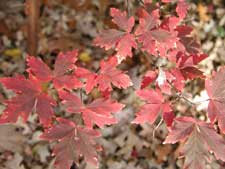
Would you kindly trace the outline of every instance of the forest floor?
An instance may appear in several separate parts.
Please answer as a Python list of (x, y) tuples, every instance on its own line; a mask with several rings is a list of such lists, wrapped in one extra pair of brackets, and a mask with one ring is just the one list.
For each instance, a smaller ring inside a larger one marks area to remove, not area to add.
[[(79, 59), (80, 63), (89, 69), (94, 69), (98, 68), (99, 60), (111, 53), (103, 50), (97, 47), (93, 46), (92, 41), (97, 34), (101, 30), (106, 26), (113, 27), (109, 13), (110, 7), (115, 7), (121, 9), (126, 9), (122, 0), (85, 0), (78, 2), (71, 0), (42, 0), (40, 15), (39, 21), (35, 21), (40, 27), (39, 33), (35, 32), (28, 34), (28, 20), (23, 0), (9, 0), (5, 1), (0, 1), (0, 77), (25, 73), (25, 58), (28, 50), (35, 47), (28, 43), (28, 39), (35, 34), (38, 34), (38, 46), (36, 55), (40, 57), (51, 66), (55, 59), (56, 55), (59, 51), (67, 51), (71, 49), (76, 48), (80, 50)], [(103, 137), (98, 142), (103, 146), (104, 152), (100, 154), (101, 158), (100, 162), (102, 169), (178, 169), (182, 167), (183, 159), (177, 159), (179, 145), (161, 145), (167, 133), (166, 126), (160, 125), (155, 131), (155, 125), (150, 125), (146, 124), (141, 126), (130, 124), (134, 116), (133, 108), (128, 106), (116, 117), (119, 121), (117, 125), (109, 126), (102, 130)], [(44, 130), (36, 123), (36, 116), (32, 115), (26, 124), (19, 120), (16, 125), (0, 125), (0, 169), (53, 169), (54, 158), (51, 155), (51, 146), (46, 142), (38, 138)], [(205, 74), (209, 74), (220, 66), (225, 64), (225, 3), (221, 0), (209, 0), (205, 1), (193, 0), (189, 2), (190, 10), (186, 22), (194, 28), (193, 34), (201, 43), (203, 51), (210, 56), (200, 65)], [(132, 80), (138, 83), (144, 68), (147, 64), (145, 58), (140, 54), (136, 54), (135, 59), (128, 59), (122, 66), (132, 78)], [(129, 94), (129, 91), (115, 93), (122, 103), (129, 105), (133, 103), (136, 96)], [(199, 93), (202, 83), (196, 79), (196, 82), (190, 84), (189, 89), (196, 93), (196, 99), (200, 98), (202, 93)], [(4, 107), (3, 102), (5, 95), (3, 95), (3, 90), (0, 86), (0, 115)], [(140, 5), (137, 0), (133, 0), (131, 7), (131, 13)], [(208, 168), (220, 169), (220, 166), (214, 159)], [(180, 110), (186, 112), (191, 109), (185, 105), (180, 105)], [(89, 164), (79, 168), (90, 169), (94, 167)]]

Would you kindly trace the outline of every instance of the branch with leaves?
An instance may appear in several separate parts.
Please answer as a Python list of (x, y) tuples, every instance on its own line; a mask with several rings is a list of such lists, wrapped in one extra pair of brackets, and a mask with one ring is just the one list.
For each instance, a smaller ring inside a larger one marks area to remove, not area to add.
[[(156, 128), (164, 122), (167, 126), (169, 133), (163, 144), (173, 144), (179, 142), (183, 143), (181, 155), (185, 157), (184, 166), (185, 169), (204, 169), (210, 152), (212, 152), (218, 160), (225, 161), (225, 142), (223, 138), (217, 131), (213, 125), (217, 125), (221, 133), (225, 133), (225, 84), (225, 69), (223, 68), (213, 74), (211, 78), (206, 78), (203, 72), (198, 68), (198, 64), (208, 56), (200, 51), (200, 45), (191, 35), (192, 27), (182, 24), (188, 10), (188, 4), (183, 0), (161, 0), (160, 3), (149, 0), (144, 0), (141, 7), (136, 10), (138, 21), (135, 23), (135, 16), (128, 16), (126, 11), (121, 11), (115, 8), (111, 8), (110, 13), (113, 23), (117, 25), (117, 29), (102, 30), (94, 41), (94, 45), (98, 46), (107, 50), (114, 50), (115, 54), (101, 61), (98, 72), (92, 72), (84, 67), (78, 66), (77, 62), (78, 50), (70, 51), (66, 53), (58, 53), (53, 70), (40, 59), (32, 56), (27, 56), (27, 76), (4, 77), (0, 79), (0, 83), (7, 89), (12, 90), (16, 95), (5, 102), (6, 108), (0, 118), (0, 123), (15, 123), (20, 116), (26, 121), (31, 113), (37, 113), (40, 122), (43, 126), (45, 130), (41, 138), (53, 142), (58, 142), (54, 145), (53, 153), (56, 158), (55, 163), (57, 169), (70, 169), (71, 165), (75, 166), (73, 162), (78, 162), (81, 156), (86, 160), (98, 166), (98, 152), (100, 149), (95, 140), (101, 136), (96, 127), (102, 128), (106, 125), (118, 123), (112, 114), (119, 112), (126, 106), (111, 98), (111, 93), (115, 88), (126, 89), (133, 85), (132, 81), (126, 73), (118, 68), (121, 62), (128, 57), (132, 58), (134, 54), (132, 50), (137, 50), (144, 53), (145, 57), (162, 58), (173, 66), (166, 68), (154, 66), (151, 70), (146, 71), (139, 89), (135, 92), (142, 102), (137, 113), (133, 123), (141, 124), (146, 123), (154, 124), (160, 115), (162, 119)], [(182, 95), (185, 88), (185, 82), (198, 78), (205, 80), (205, 88), (208, 94), (206, 101), (209, 101), (207, 113), (210, 122), (201, 121), (195, 117), (176, 117), (174, 103), (183, 100), (191, 106), (196, 106), (192, 102)], [(63, 105), (65, 112), (72, 114), (79, 114), (84, 124), (78, 124), (68, 119), (61, 117), (56, 117), (54, 109), (58, 104)], [(170, 3), (176, 4), (174, 11), (174, 15), (162, 16), (161, 5), (167, 5)], [(101, 94), (101, 98), (93, 98), (84, 103), (83, 99), (83, 95), (88, 95), (95, 87)], [(51, 90), (57, 94), (53, 98)], [(127, 1), (127, 8), (129, 8), (129, 1)], [(170, 99), (175, 96), (175, 99)]]

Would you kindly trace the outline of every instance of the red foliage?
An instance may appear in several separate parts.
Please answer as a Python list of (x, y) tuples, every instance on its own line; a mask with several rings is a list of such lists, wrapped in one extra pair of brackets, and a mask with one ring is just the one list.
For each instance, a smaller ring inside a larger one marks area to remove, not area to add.
[(134, 35), (132, 34), (131, 33), (132, 29), (134, 25), (134, 17), (132, 17), (128, 18), (126, 12), (121, 12), (120, 10), (113, 8), (111, 8), (111, 12), (110, 13), (113, 18), (112, 21), (118, 26), (120, 30), (112, 29), (107, 30), (103, 30), (100, 34), (95, 40), (94, 43), (98, 46), (103, 47), (107, 50), (113, 48), (117, 51), (117, 55), (121, 60), (127, 57), (127, 56), (132, 57), (132, 48), (137, 48), (137, 44), (136, 44)]
[(80, 99), (75, 95), (65, 91), (60, 91), (59, 94), (63, 104), (65, 105), (67, 111), (71, 113), (78, 113), (82, 112), (83, 119), (85, 124), (88, 127), (92, 127), (94, 123), (95, 125), (96, 123), (99, 127), (103, 127), (106, 124), (112, 124), (116, 122), (112, 115), (111, 116), (111, 112), (116, 112), (120, 111), (123, 107), (123, 105), (116, 102), (114, 102), (108, 99), (100, 98), (95, 100), (91, 103), (87, 105), (84, 105)]
[[(147, 6), (137, 10), (138, 19), (138, 23), (135, 27), (135, 16), (128, 17), (126, 13), (114, 8), (111, 9), (110, 13), (112, 17), (112, 21), (117, 25), (118, 29), (111, 29), (101, 31), (98, 37), (94, 40), (94, 44), (107, 50), (112, 49), (116, 51), (115, 56), (108, 57), (108, 60), (101, 60), (98, 72), (92, 72), (76, 65), (78, 51), (76, 50), (64, 54), (60, 53), (55, 61), (54, 70), (51, 70), (41, 59), (29, 56), (27, 57), (28, 77), (19, 76), (13, 77), (5, 77), (0, 79), (0, 83), (7, 89), (12, 90), (16, 95), (10, 99), (5, 101), (6, 108), (0, 118), (0, 123), (16, 122), (19, 116), (22, 116), (25, 121), (32, 112), (37, 113), (41, 124), (46, 128), (42, 138), (51, 141), (56, 141), (53, 152), (56, 157), (56, 166), (60, 169), (69, 169), (73, 161), (78, 161), (80, 155), (83, 155), (85, 159), (97, 165), (97, 156), (95, 139), (100, 134), (93, 128), (94, 124), (101, 128), (105, 125), (116, 123), (112, 113), (120, 112), (124, 106), (116, 101), (112, 101), (110, 97), (113, 90), (113, 86), (121, 89), (125, 89), (132, 85), (132, 81), (118, 66), (122, 60), (133, 56), (132, 49), (139, 49), (140, 52), (144, 52), (147, 57), (162, 57), (172, 66), (166, 69), (154, 66), (153, 70), (148, 70), (144, 76), (141, 85), (141, 89), (136, 91), (137, 96), (144, 101), (136, 115), (134, 122), (140, 124), (147, 122), (153, 124), (161, 116), (163, 120), (167, 125), (169, 133), (164, 143), (173, 144), (179, 142), (184, 142), (183, 147), (180, 152), (185, 157), (184, 168), (199, 169), (205, 168), (206, 159), (208, 158), (208, 151), (213, 152), (216, 158), (225, 161), (225, 143), (222, 137), (218, 134), (213, 125), (218, 121), (218, 125), (221, 132), (225, 133), (225, 89), (224, 85), (225, 81), (225, 68), (214, 74), (212, 78), (206, 80), (206, 89), (209, 97), (208, 114), (211, 123), (200, 121), (195, 117), (182, 117), (176, 118), (173, 112), (177, 111), (173, 103), (182, 99), (182, 94), (186, 81), (198, 78), (205, 79), (203, 72), (198, 67), (198, 63), (208, 57), (199, 50), (200, 45), (196, 41), (191, 35), (192, 28), (181, 24), (187, 13), (188, 7), (184, 0), (163, 0), (158, 3), (153, 2), (150, 0), (146, 0), (142, 3)], [(65, 107), (65, 111), (72, 114), (77, 113), (81, 114), (84, 125), (80, 126), (71, 121), (57, 117), (57, 124), (53, 124), (53, 119), (54, 115), (53, 106), (57, 106), (56, 102), (49, 94), (53, 89), (59, 97), (59, 102)], [(88, 95), (94, 88), (96, 88), (103, 94), (103, 98), (98, 98), (84, 103), (82, 99), (76, 95), (76, 92), (82, 92), (82, 88)], [(160, 5), (171, 2), (176, 3), (175, 15), (161, 17)]]
[(74, 72), (70, 73), (69, 71), (76, 71), (76, 67), (74, 64), (77, 60), (77, 56), (78, 52), (77, 50), (73, 50), (75, 51), (68, 52), (64, 54), (59, 52), (59, 56), (58, 54), (55, 64), (54, 69), (52, 72), (50, 69), (43, 61), (38, 58), (32, 57), (27, 57), (27, 61), (29, 68), (26, 70), (33, 75), (39, 80), (44, 82), (48, 82), (53, 81), (54, 87), (57, 89), (63, 89), (61, 88), (70, 89), (74, 89), (82, 87), (82, 83), (78, 80)]
[(22, 116), (25, 121), (26, 121), (30, 113), (34, 111), (38, 114), (40, 122), (44, 125), (49, 125), (51, 121), (51, 119), (54, 114), (52, 107), (56, 104), (54, 100), (45, 92), (43, 90), (41, 85), (38, 80), (34, 78), (30, 79), (26, 79), (22, 76), (16, 76), (18, 77), (6, 78), (1, 78), (0, 81), (6, 88), (11, 90), (16, 93), (16, 96), (9, 100), (4, 103), (8, 106), (7, 107), (4, 111), (4, 113), (1, 117), (1, 122), (16, 122), (19, 116)]
[(84, 155), (85, 159), (96, 165), (97, 165), (97, 156), (95, 138), (100, 136), (100, 133), (90, 128), (78, 126), (74, 123), (73, 122), (66, 119), (59, 118), (56, 120), (60, 123), (56, 125), (54, 125), (43, 133), (41, 137), (46, 140), (53, 141), (59, 141), (59, 143), (54, 146), (53, 154), (57, 155), (56, 156), (56, 160), (55, 163), (57, 167), (57, 168), (62, 169), (62, 168), (69, 169), (74, 161), (78, 161), (80, 155)]

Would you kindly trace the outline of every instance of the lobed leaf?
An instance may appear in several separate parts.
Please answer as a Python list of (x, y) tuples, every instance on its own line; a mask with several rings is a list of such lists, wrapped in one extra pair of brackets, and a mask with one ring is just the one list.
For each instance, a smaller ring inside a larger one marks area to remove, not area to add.
[(83, 104), (79, 98), (75, 95), (65, 91), (60, 91), (59, 94), (63, 104), (65, 105), (66, 109), (69, 113), (81, 113), (82, 111), (82, 116), (85, 124), (86, 126), (91, 128), (95, 124), (96, 124), (100, 127), (102, 127), (107, 124), (112, 124), (116, 122), (114, 118), (111, 113), (114, 113), (120, 111), (123, 107), (123, 105), (113, 101), (100, 98), (95, 100), (91, 103), (86, 105)]
[(53, 153), (56, 157), (55, 164), (58, 169), (70, 169), (71, 166), (73, 162), (77, 162), (79, 159), (80, 155), (83, 155), (86, 160), (92, 163), (97, 167), (97, 156), (95, 138), (99, 137), (100, 133), (92, 129), (78, 126), (74, 123), (73, 122), (66, 119), (58, 118), (57, 120), (59, 123), (46, 130), (42, 135), (41, 137), (46, 140), (53, 141), (58, 141), (58, 143), (54, 146)]
[(208, 116), (211, 122), (214, 123), (217, 119), (219, 127), (222, 132), (225, 133), (225, 92), (225, 85), (224, 87), (225, 79), (225, 69), (223, 68), (221, 68), (218, 72), (214, 73), (214, 76), (210, 79), (206, 80), (205, 85), (209, 98), (208, 112)]
[(40, 122), (44, 125), (49, 125), (54, 114), (52, 107), (56, 104), (54, 100), (45, 93), (42, 90), (42, 86), (34, 80), (26, 79), (23, 77), (13, 77), (11, 78), (4, 78), (0, 79), (0, 83), (1, 83), (8, 89), (13, 90), (16, 94), (17, 95), (10, 99), (5, 102), (6, 106), (6, 110), (5, 108), (3, 115), (1, 117), (2, 122), (16, 122), (19, 116), (22, 116), (25, 121), (26, 121), (28, 117), (32, 112), (36, 112), (38, 114)]
[(185, 157), (184, 166), (185, 169), (204, 169), (206, 161), (210, 159), (208, 157), (209, 155), (209, 151), (214, 153), (215, 157), (220, 160), (225, 161), (225, 153), (224, 155), (225, 147), (225, 142), (222, 137), (216, 131), (212, 124), (201, 121), (196, 120), (190, 117), (181, 117), (175, 119), (171, 130), (169, 134), (164, 142), (166, 144), (171, 143), (173, 144), (177, 142), (183, 142), (185, 143), (182, 148), (180, 152)]

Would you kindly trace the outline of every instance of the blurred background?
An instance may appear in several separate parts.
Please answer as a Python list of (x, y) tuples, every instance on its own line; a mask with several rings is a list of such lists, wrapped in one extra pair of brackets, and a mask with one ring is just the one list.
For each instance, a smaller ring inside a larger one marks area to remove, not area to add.
[[(25, 58), (27, 54), (41, 57), (48, 65), (52, 66), (58, 52), (71, 50), (76, 48), (80, 50), (79, 59), (79, 63), (89, 69), (94, 70), (98, 69), (99, 61), (110, 53), (110, 51), (106, 52), (98, 47), (93, 46), (92, 41), (101, 29), (115, 27), (109, 15), (109, 8), (114, 7), (124, 10), (127, 8), (127, 1), (123, 0), (17, 0), (0, 0), (0, 77), (7, 76), (11, 76), (25, 72)], [(134, 113), (131, 107), (127, 106), (117, 118), (120, 120), (119, 124), (105, 128), (102, 132), (103, 136), (99, 141), (104, 150), (101, 154), (101, 168), (116, 169), (179, 169), (182, 165), (182, 159), (177, 160), (179, 145), (161, 145), (167, 133), (164, 125), (161, 125), (157, 130), (154, 138), (152, 138), (154, 126), (147, 125), (139, 126), (129, 125), (129, 122), (133, 119)], [(51, 157), (51, 148), (48, 143), (38, 139), (43, 130), (35, 121), (35, 117), (30, 117), (28, 124), (17, 122), (20, 127), (14, 126), (0, 126), (0, 169), (53, 169), (54, 158)], [(206, 74), (209, 74), (225, 63), (225, 0), (188, 0), (190, 10), (186, 19), (185, 23), (192, 26), (194, 30), (193, 34), (201, 43), (203, 51), (210, 56), (200, 65)], [(134, 81), (138, 81), (140, 76), (148, 66), (145, 57), (140, 53), (136, 52), (133, 59), (128, 59), (122, 63), (122, 69), (126, 70)], [(129, 105), (133, 104), (135, 97), (127, 91), (115, 92), (114, 97), (119, 98), (122, 103)], [(204, 84), (200, 81), (195, 81), (189, 85), (189, 89), (197, 93), (199, 98), (201, 88)], [(129, 0), (129, 11), (135, 15), (135, 11), (141, 4), (139, 0)], [(225, 168), (223, 164), (213, 161), (208, 168), (219, 169)], [(79, 168), (94, 169), (90, 164), (84, 164)], [(188, 108), (181, 104), (179, 110), (185, 112)], [(0, 103), (4, 101), (4, 96), (0, 94)], [(0, 104), (0, 112), (4, 109), (4, 105)], [(98, 95), (94, 92), (91, 92), (93, 96)], [(71, 169), (76, 169), (74, 165)]]

